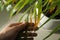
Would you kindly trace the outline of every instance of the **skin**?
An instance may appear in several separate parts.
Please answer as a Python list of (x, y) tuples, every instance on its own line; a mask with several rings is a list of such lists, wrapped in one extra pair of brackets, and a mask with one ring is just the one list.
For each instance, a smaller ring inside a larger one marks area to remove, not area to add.
[[(27, 25), (27, 23), (15, 23), (11, 24), (8, 26), (4, 28), (2, 28), (4, 29), (0, 31), (0, 40), (15, 40), (16, 37), (19, 31), (23, 30)], [(29, 22), (28, 24), (30, 24)]]

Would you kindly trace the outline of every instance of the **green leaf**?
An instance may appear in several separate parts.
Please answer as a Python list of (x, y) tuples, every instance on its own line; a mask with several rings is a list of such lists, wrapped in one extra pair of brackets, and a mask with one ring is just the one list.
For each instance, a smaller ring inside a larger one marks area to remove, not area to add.
[(28, 13), (26, 18), (25, 21), (26, 22), (30, 21), (29, 20), (29, 13)]
[(18, 21), (21, 22), (21, 21), (27, 12), (33, 7), (35, 3), (33, 4), (29, 7), (27, 8), (23, 14), (19, 19)]
[(53, 33), (57, 32), (60, 28), (60, 23), (50, 34), (43, 39), (44, 40), (51, 36)]
[[(51, 4), (47, 3), (46, 9), (42, 11), (45, 12), (48, 10), (54, 7), (58, 6), (58, 7), (60, 7), (60, 0), (55, 1), (55, 0), (52, 1)], [(51, 5), (49, 6), (49, 5)]]
[(42, 11), (42, 0), (38, 0), (38, 21), (39, 23)]
[(19, 13), (22, 9), (22, 7), (23, 9), (25, 5), (29, 3), (29, 0), (25, 0), (25, 3), (18, 9), (17, 13)]
[(48, 0), (46, 0), (44, 4), (41, 6), (44, 7), (48, 2)]
[(25, 6), (26, 5), (29, 3), (31, 4), (36, 0), (25, 0), (24, 4), (17, 10), (17, 13), (19, 13)]
[(7, 1), (6, 1), (5, 5), (9, 5), (13, 0), (9, 0)]
[(1, 0), (0, 2), (0, 12), (4, 10), (4, 6)]
[(15, 5), (14, 9), (15, 9), (22, 4), (19, 4), (24, 0), (19, 0), (19, 2)]
[[(15, 13), (19, 5), (22, 5), (20, 3), (24, 0), (20, 0), (14, 7), (11, 12), (10, 14), (10, 18), (15, 15), (13, 14)], [(15, 9), (15, 12), (14, 11)]]
[(35, 2), (34, 6), (34, 10), (33, 8), (34, 17), (35, 23), (36, 25), (36, 20), (37, 14), (36, 10), (37, 6)]
[(48, 10), (50, 10), (48, 9), (52, 7), (49, 6), (49, 2), (48, 4), (47, 2), (46, 9), (43, 10), (43, 13), (47, 11)]

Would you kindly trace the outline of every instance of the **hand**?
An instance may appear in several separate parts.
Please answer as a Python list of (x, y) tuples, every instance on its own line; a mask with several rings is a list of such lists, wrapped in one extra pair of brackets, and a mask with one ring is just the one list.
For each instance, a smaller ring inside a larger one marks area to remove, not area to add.
[(38, 27), (36, 27), (35, 28), (34, 23), (27, 23), (26, 27), (21, 31), (19, 32), (15, 40), (34, 40), (34, 36), (35, 37), (38, 35), (34, 32), (37, 31)]
[[(9, 25), (9, 26), (6, 27), (3, 30), (1, 30), (1, 32), (0, 32), (0, 40), (18, 40), (15, 38), (18, 37), (18, 34), (20, 32), (20, 34), (19, 34), (20, 36), (24, 36), (25, 37), (26, 35), (25, 36), (22, 30), (25, 30), (27, 28), (26, 26), (31, 23), (29, 23), (27, 24), (27, 23), (14, 23)], [(31, 33), (28, 33), (28, 34), (31, 34)], [(21, 31), (21, 32), (20, 31)], [(21, 33), (22, 33), (22, 34)], [(26, 33), (25, 33), (26, 34)]]
[(1, 29), (0, 36), (0, 40), (14, 40), (14, 39), (19, 31), (20, 31), (27, 25), (24, 23), (14, 23), (12, 24), (11, 24), (3, 29), (2, 31)]

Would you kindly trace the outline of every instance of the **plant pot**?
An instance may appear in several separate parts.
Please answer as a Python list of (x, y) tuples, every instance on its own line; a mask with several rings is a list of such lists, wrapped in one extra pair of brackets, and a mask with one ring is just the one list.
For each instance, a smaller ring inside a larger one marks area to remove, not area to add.
[[(46, 29), (52, 30), (53, 29), (58, 25), (60, 24), (60, 19), (52, 19), (44, 25), (43, 28)], [(44, 15), (42, 16), (44, 16), (41, 21), (41, 25), (42, 24), (48, 19), (50, 18)], [(60, 30), (60, 29), (59, 28), (59, 30)]]

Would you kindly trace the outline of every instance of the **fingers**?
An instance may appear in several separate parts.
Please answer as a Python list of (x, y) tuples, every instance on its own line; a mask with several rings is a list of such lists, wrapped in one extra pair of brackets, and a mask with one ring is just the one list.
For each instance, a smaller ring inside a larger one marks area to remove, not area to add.
[[(35, 33), (31, 33), (33, 32), (30, 33), (31, 30), (32, 32), (33, 31), (37, 29), (38, 28), (36, 28), (34, 23), (22, 23), (16, 26), (15, 27), (17, 31), (18, 29), (18, 33), (16, 39), (17, 40), (21, 39), (19, 40), (26, 40), (24, 39), (29, 40), (33, 40), (35, 38), (32, 38), (37, 36), (37, 34)], [(29, 32), (27, 32), (26, 31), (28, 30)], [(20, 30), (20, 34), (19, 32)], [(24, 30), (25, 32), (24, 34)], [(22, 31), (21, 32), (21, 30), (22, 30)], [(22, 39), (22, 37), (23, 37), (23, 38)]]
[(30, 31), (32, 32), (28, 31), (30, 32), (22, 32), (18, 33), (18, 34), (15, 40), (33, 40), (35, 36), (36, 38), (37, 34), (37, 33)]
[(20, 36), (18, 37), (36, 37), (38, 35), (35, 33), (20, 33)]

